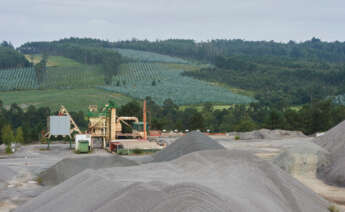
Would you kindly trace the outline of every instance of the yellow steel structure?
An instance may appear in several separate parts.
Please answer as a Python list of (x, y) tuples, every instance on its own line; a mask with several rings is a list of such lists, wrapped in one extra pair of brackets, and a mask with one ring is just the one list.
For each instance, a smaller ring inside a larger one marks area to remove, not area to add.
[(139, 123), (139, 119), (136, 117), (118, 117), (116, 112), (116, 108), (112, 106), (106, 105), (101, 112), (98, 112), (97, 106), (91, 105), (89, 107), (89, 112), (98, 115), (90, 116), (89, 117), (88, 133), (91, 134), (92, 138), (99, 139), (103, 140), (103, 147), (106, 147), (109, 142), (116, 140), (118, 137), (123, 136), (135, 138), (143, 138), (146, 140), (147, 135), (146, 128), (144, 132), (133, 131), (132, 133), (122, 133), (122, 124), (132, 128), (132, 126), (126, 122), (128, 121), (132, 121), (135, 123)]

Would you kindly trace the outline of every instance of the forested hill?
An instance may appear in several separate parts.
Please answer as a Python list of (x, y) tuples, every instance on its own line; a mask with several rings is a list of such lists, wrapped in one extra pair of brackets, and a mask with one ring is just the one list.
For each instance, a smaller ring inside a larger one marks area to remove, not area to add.
[(272, 41), (247, 41), (239, 39), (231, 40), (221, 40), (221, 39), (198, 43), (192, 40), (180, 40), (176, 39), (150, 42), (137, 40), (116, 42), (114, 45), (119, 48), (126, 48), (150, 51), (170, 55), (190, 58), (212, 62), (218, 56), (230, 56), (235, 55), (258, 56), (275, 56), (295, 59), (331, 62), (345, 62), (345, 42), (324, 42), (316, 38), (312, 38), (312, 39), (304, 42), (298, 43), (291, 41), (287, 43), (280, 43)]
[(3, 41), (0, 45), (0, 69), (17, 68), (21, 67), (25, 67), (30, 66), (30, 64), (25, 57), (25, 56), (20, 53), (14, 49), (14, 48), (10, 43)]
[(196, 42), (192, 40), (173, 39), (153, 41), (131, 39), (133, 40), (112, 42), (88, 38), (69, 38), (51, 42), (31, 42), (23, 45), (18, 49), (26, 53), (35, 53), (56, 44), (76, 44), (86, 46), (109, 48), (122, 48), (149, 51), (174, 56), (204, 61), (213, 63), (217, 56), (230, 56), (234, 55), (257, 56), (271, 56), (302, 60), (330, 62), (345, 62), (345, 42), (324, 42), (317, 38), (313, 38), (307, 41), (298, 43), (293, 41), (286, 43), (282, 43), (271, 41), (247, 41), (239, 39), (228, 40), (222, 39), (213, 40), (205, 42)]

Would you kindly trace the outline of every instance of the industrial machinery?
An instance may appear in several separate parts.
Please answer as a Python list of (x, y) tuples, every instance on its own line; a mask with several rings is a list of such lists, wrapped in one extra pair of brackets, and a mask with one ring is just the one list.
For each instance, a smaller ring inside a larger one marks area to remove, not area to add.
[[(128, 149), (132, 148), (143, 149), (159, 149), (161, 148), (157, 143), (148, 141), (147, 138), (149, 130), (149, 126), (146, 120), (146, 101), (144, 101), (143, 108), (143, 120), (141, 123), (137, 117), (117, 116), (115, 103), (110, 102), (107, 104), (99, 111), (96, 105), (90, 105), (88, 115), (89, 122), (87, 131), (84, 135), (74, 121), (65, 107), (62, 104), (57, 116), (50, 116), (48, 122), (48, 133), (45, 133), (47, 137), (60, 135), (72, 137), (73, 133), (77, 133), (75, 136), (75, 150), (81, 153), (90, 151), (95, 147), (97, 147), (97, 143), (102, 147), (110, 150), (120, 142), (121, 146)], [(124, 128), (129, 129), (125, 133)], [(72, 148), (72, 144), (70, 142), (70, 148)], [(49, 142), (48, 147), (49, 149)]]
[[(57, 115), (53, 116), (49, 116), (47, 122), (47, 129), (48, 129), (47, 133), (43, 134), (44, 137), (49, 138), (48, 141), (48, 150), (50, 146), (50, 142), (49, 139), (53, 136), (61, 136), (65, 137), (67, 136), (71, 138), (72, 138), (73, 133), (76, 133), (81, 134), (81, 132), (79, 128), (67, 110), (63, 105), (61, 105)], [(70, 140), (70, 148), (72, 148), (72, 144)]]
[(57, 116), (49, 116), (48, 118), (47, 125), (48, 131), (45, 135), (48, 139), (52, 136), (67, 136), (71, 137), (74, 132), (81, 134), (81, 132), (79, 128), (67, 110), (63, 105), (61, 105)]
[[(139, 122), (139, 119), (136, 117), (123, 117), (117, 116), (115, 104), (111, 103), (111, 102), (103, 107), (99, 112), (97, 106), (93, 105), (89, 105), (89, 111), (88, 116), (89, 118), (88, 133), (91, 134), (93, 141), (99, 140), (102, 141), (104, 148), (108, 146), (110, 142), (123, 137), (135, 139), (140, 139), (147, 140), (147, 132), (149, 131), (149, 127), (146, 121), (146, 103), (144, 100), (143, 113), (143, 122)], [(123, 124), (130, 128), (133, 131), (129, 133), (123, 133)]]

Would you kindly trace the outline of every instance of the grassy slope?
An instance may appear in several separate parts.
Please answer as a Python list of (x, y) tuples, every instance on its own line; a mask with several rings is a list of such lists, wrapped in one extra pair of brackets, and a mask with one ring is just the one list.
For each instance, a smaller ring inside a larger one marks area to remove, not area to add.
[[(104, 85), (104, 76), (100, 66), (82, 64), (75, 61), (74, 60), (59, 56), (49, 56), (47, 64), (47, 77), (43, 86), (45, 88), (77, 88), (94, 87), (97, 85)], [(32, 59), (30, 55), (26, 55), (27, 58), (37, 64), (40, 61), (41, 57), (40, 55), (34, 55)]]
[(93, 88), (87, 88), (83, 89), (70, 89), (62, 90), (58, 89), (40, 90), (14, 91), (0, 92), (0, 98), (6, 106), (8, 106), (13, 103), (19, 104), (24, 108), (30, 105), (35, 105), (36, 107), (47, 106), (51, 108), (52, 110), (56, 110), (59, 106), (59, 104), (66, 106), (69, 111), (77, 111), (81, 110), (86, 112), (90, 104), (95, 104), (101, 106), (108, 102), (110, 100), (114, 101), (116, 104), (121, 105), (126, 103), (130, 101), (131, 99), (125, 96), (118, 94), (97, 89)]
[[(51, 87), (63, 87), (70, 83), (63, 79), (64, 73), (69, 72), (86, 72), (88, 74), (86, 79), (82, 79), (74, 78), (72, 83), (80, 88), (66, 89), (50, 89), (38, 90), (12, 91), (0, 92), (0, 98), (6, 107), (15, 102), (25, 108), (29, 105), (35, 105), (36, 107), (47, 106), (54, 110), (58, 108), (59, 104), (65, 105), (69, 111), (77, 111), (81, 110), (86, 112), (89, 104), (95, 104), (101, 106), (111, 100), (120, 105), (129, 102), (131, 98), (115, 93), (105, 91), (94, 88), (91, 88), (97, 85), (104, 84), (103, 75), (98, 73), (100, 72), (99, 67), (84, 65), (64, 57), (54, 56), (50, 56), (48, 59), (47, 68), (48, 76), (50, 79), (48, 82)], [(41, 55), (34, 55), (33, 59), (34, 63), (38, 63), (41, 59)], [(27, 58), (31, 61), (31, 55), (26, 55)], [(53, 81), (53, 78), (58, 81)]]

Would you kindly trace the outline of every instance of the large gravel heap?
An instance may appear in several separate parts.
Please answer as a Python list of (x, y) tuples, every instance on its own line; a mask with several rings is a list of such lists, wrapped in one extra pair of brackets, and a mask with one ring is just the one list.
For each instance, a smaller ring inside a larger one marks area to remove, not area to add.
[(48, 169), (39, 174), (41, 180), (43, 185), (50, 185), (48, 186), (56, 185), (77, 174), (87, 169), (98, 169), (112, 167), (138, 165), (133, 161), (129, 160), (117, 155), (110, 155), (108, 156), (87, 156), (76, 158), (66, 158), (60, 161), (56, 164)]
[(258, 130), (249, 132), (238, 132), (230, 133), (230, 135), (239, 136), (241, 140), (248, 140), (267, 139), (278, 139), (294, 137), (303, 137), (305, 136), (302, 132), (298, 131), (277, 130), (276, 130), (262, 129)]
[(211, 150), (190, 153), (175, 160), (158, 163), (150, 163), (137, 166), (123, 167), (116, 167), (97, 170), (87, 170), (54, 187), (17, 209), (18, 212), (61, 212), (86, 212), (90, 211), (101, 212), (132, 212), (136, 211), (149, 212), (177, 212), (181, 211), (196, 212), (222, 212), (226, 211), (233, 212), (246, 212), (250, 211), (263, 212), (311, 212), (326, 212), (329, 203), (324, 200), (285, 172), (268, 162), (258, 158), (247, 152), (241, 151)]
[(318, 145), (311, 142), (301, 142), (300, 144), (291, 146), (287, 148), (283, 151), (277, 156), (273, 159), (273, 163), (280, 167), (282, 169), (295, 176), (298, 175), (306, 175), (315, 176), (319, 167), (325, 166), (329, 163), (328, 152), (324, 149)]
[(166, 148), (159, 152), (152, 156), (154, 157), (153, 162), (159, 162), (172, 160), (182, 156), (189, 153), (203, 150), (207, 150), (226, 149), (216, 141), (211, 138), (208, 136), (196, 131), (194, 131), (178, 139), (173, 143)]
[(326, 182), (330, 184), (335, 184), (341, 186), (345, 186), (345, 121), (344, 121), (338, 125), (327, 132), (322, 136), (315, 138), (314, 142), (318, 144), (324, 148), (329, 151), (330, 163), (324, 166), (320, 166), (319, 169), (318, 176)]

